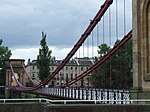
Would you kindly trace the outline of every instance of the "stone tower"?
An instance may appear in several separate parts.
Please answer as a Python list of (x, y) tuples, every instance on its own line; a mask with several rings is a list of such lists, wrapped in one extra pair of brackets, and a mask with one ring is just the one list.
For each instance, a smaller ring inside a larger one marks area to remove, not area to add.
[(147, 98), (148, 95), (150, 99), (150, 95), (147, 94), (150, 92), (150, 1), (148, 0), (133, 0), (133, 87), (135, 91), (136, 89), (139, 94), (138, 94), (137, 98)]
[[(11, 62), (14, 71), (17, 76), (16, 76), (20, 83), (21, 82), (24, 86), (25, 84), (25, 79), (26, 79), (24, 74), (25, 74), (24, 70), (22, 66), (22, 62), (23, 64), (25, 60), (21, 59), (11, 59), (5, 62), (6, 68), (6, 80), (5, 93), (5, 97), (8, 98), (9, 98), (11, 94), (12, 97), (12, 95), (11, 87), (19, 86), (18, 85), (14, 79), (10, 65)], [(17, 95), (18, 97), (18, 94)]]

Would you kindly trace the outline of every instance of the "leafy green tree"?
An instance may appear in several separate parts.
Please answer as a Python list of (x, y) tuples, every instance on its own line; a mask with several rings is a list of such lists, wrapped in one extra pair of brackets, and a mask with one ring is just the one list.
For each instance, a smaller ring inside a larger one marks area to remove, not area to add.
[(8, 49), (8, 47), (2, 45), (3, 41), (4, 40), (0, 39), (0, 70), (1, 68), (0, 73), (0, 78), (1, 76), (0, 81), (0, 85), (5, 85), (5, 78), (6, 74), (5, 69), (5, 61), (9, 59), (12, 54), (11, 55), (11, 50)]
[[(132, 66), (132, 39), (131, 39), (123, 45), (112, 57), (112, 70), (113, 68), (112, 75), (112, 80), (113, 80), (112, 82), (113, 88), (127, 88), (127, 89), (132, 87), (133, 85), (133, 81)], [(115, 44), (116, 44), (120, 41), (118, 39)]]
[[(130, 40), (115, 53), (99, 67), (95, 70), (93, 72), (90, 78), (91, 83), (95, 86), (93, 87), (104, 88), (128, 88), (132, 87), (132, 53), (132, 40)], [(100, 44), (102, 45), (98, 46), (98, 52), (99, 56), (98, 57), (94, 57), (95, 62), (102, 58), (111, 48), (106, 44)], [(118, 39), (115, 44), (116, 44), (120, 41)]]
[[(105, 72), (106, 63), (108, 63), (107, 60), (106, 62), (102, 64), (102, 65), (92, 72), (92, 74), (89, 80), (90, 80), (90, 81), (93, 85), (94, 87), (99, 88), (104, 88), (105, 85), (104, 84), (105, 75), (106, 73), (105, 74), (106, 70)], [(96, 62), (104, 56), (110, 49), (110, 47), (106, 44), (102, 44), (98, 46), (98, 51), (97, 51), (99, 55), (100, 56), (95, 56), (94, 59), (95, 63)]]
[(43, 31), (42, 34), (42, 40), (40, 42), (41, 48), (39, 50), (39, 55), (37, 57), (37, 66), (39, 70), (39, 77), (42, 82), (49, 74), (50, 76), (50, 67), (49, 67), (51, 63), (51, 57), (52, 59), (51, 55), (52, 51), (50, 50), (49, 49), (47, 45), (46, 38), (46, 33), (45, 35)]
[(110, 48), (111, 47), (106, 44), (102, 44), (98, 46), (98, 51), (97, 51), (99, 55), (99, 59), (105, 55), (110, 49)]

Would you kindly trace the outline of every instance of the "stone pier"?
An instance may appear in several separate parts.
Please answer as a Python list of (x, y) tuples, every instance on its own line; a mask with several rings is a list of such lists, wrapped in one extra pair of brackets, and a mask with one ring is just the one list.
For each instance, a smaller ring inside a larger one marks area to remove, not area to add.
[(149, 98), (150, 98), (150, 61), (150, 1), (148, 0), (133, 0), (133, 92), (137, 93), (139, 94), (135, 94), (131, 96), (134, 98), (142, 99)]
[[(18, 76), (17, 75), (19, 82), (21, 82), (24, 86), (25, 84), (25, 78), (26, 80), (24, 73), (25, 75), (24, 69), (23, 71), (22, 62), (23, 64), (25, 60), (21, 59), (11, 59), (5, 62), (6, 68), (6, 80), (5, 93), (5, 97), (8, 98), (13, 96), (12, 91), (10, 91), (10, 88), (14, 86), (18, 86), (15, 80), (14, 80), (12, 72), (10, 67), (10, 63), (11, 63), (14, 71)], [(18, 94), (14, 95), (16, 96), (17, 95), (18, 97)]]

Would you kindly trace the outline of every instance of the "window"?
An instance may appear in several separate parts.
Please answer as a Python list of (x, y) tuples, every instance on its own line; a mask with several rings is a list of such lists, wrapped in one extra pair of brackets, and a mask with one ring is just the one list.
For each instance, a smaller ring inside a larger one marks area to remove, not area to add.
[(57, 77), (57, 80), (59, 80), (59, 77)]
[(73, 78), (73, 74), (71, 74), (71, 81)]
[(32, 74), (33, 79), (35, 76), (35, 74)]
[(53, 65), (52, 67), (51, 67), (53, 71), (54, 69)]
[(81, 70), (83, 70), (83, 67), (81, 67)]
[(68, 78), (68, 74), (66, 74), (66, 81), (67, 83), (69, 79)]
[(66, 67), (66, 70), (68, 70), (68, 67)]
[(75, 67), (75, 70), (77, 70), (77, 67)]
[(73, 67), (69, 68), (72, 70), (73, 70)]
[(77, 74), (75, 74), (75, 79), (77, 76)]
[(35, 66), (33, 66), (32, 68), (34, 71), (35, 67)]
[(59, 85), (59, 82), (57, 82), (57, 85)]

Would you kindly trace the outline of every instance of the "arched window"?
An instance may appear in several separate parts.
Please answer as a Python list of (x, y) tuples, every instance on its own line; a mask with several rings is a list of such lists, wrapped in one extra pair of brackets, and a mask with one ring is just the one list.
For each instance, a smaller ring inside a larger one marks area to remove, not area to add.
[(149, 75), (150, 71), (150, 1), (147, 5), (146, 16), (147, 14), (146, 21), (147, 24), (146, 25), (146, 29), (147, 41), (146, 39), (147, 43), (146, 41), (147, 51), (147, 72)]

